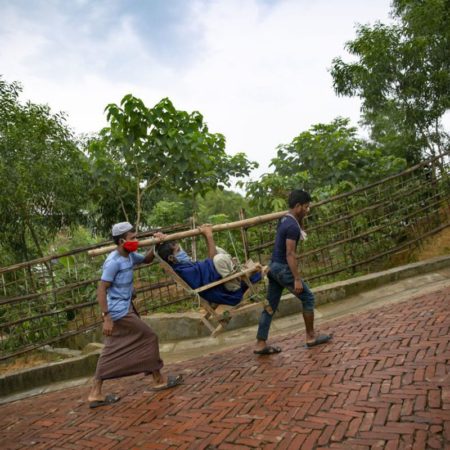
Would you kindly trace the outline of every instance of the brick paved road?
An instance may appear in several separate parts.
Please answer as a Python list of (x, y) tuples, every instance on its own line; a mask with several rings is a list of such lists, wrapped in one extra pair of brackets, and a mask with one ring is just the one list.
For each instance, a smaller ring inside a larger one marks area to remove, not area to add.
[(85, 399), (87, 387), (79, 387), (51, 393), (5, 405), (0, 408), (0, 448), (128, 449), (137, 448), (162, 449), (301, 449), (325, 448), (356, 449), (380, 448), (389, 449), (450, 449), (450, 312), (449, 308), (450, 288), (416, 299), (326, 323), (322, 330), (333, 331), (335, 336), (333, 343), (313, 349), (303, 348), (303, 335), (293, 334), (276, 339), (284, 351), (278, 355), (261, 358), (253, 354), (250, 345), (170, 366), (170, 372), (184, 371), (186, 382), (185, 386), (159, 393), (143, 393), (147, 381), (140, 376), (113, 381), (105, 386), (124, 397), (116, 405), (89, 411)]

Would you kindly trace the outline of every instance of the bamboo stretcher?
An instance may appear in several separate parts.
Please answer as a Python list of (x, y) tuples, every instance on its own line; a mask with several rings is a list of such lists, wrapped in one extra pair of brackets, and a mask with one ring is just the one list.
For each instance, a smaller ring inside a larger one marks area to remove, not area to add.
[(189, 294), (198, 299), (201, 307), (205, 310), (205, 315), (201, 318), (213, 337), (226, 330), (229, 323), (233, 317), (240, 315), (254, 308), (256, 304), (262, 304), (263, 308), (267, 302), (265, 299), (256, 303), (249, 303), (243, 300), (235, 306), (228, 309), (221, 313), (217, 311), (218, 307), (227, 305), (212, 304), (202, 297), (201, 293), (207, 290), (220, 285), (237, 278), (242, 278), (248, 286), (250, 292), (250, 296), (257, 299), (258, 295), (254, 286), (250, 279), (250, 275), (255, 273), (264, 271), (264, 267), (258, 264), (248, 268), (246, 268), (219, 280), (200, 287), (196, 289), (192, 289), (173, 269), (170, 265), (159, 256), (155, 250), (155, 259), (166, 274), (170, 277), (183, 289)]

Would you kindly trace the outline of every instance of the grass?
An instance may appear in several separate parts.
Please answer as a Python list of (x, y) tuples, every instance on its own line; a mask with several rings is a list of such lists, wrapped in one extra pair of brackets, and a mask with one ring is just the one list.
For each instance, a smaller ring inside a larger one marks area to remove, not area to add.
[(442, 256), (450, 254), (450, 227), (448, 227), (423, 241), (419, 249), (412, 254), (416, 261), (421, 261), (435, 257)]
[(58, 354), (37, 350), (28, 353), (22, 356), (18, 356), (10, 360), (5, 361), (0, 363), (0, 375), (4, 375), (10, 373), (26, 368), (34, 367), (40, 365), (63, 360), (64, 356)]

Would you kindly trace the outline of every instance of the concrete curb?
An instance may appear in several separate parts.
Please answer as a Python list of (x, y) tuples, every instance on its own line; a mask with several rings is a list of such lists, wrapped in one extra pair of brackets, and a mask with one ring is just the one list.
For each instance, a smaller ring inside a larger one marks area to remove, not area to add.
[[(57, 362), (22, 370), (6, 375), (0, 376), (0, 397), (10, 396), (13, 394), (57, 382), (90, 376), (94, 373), (100, 350), (93, 345), (94, 350), (87, 354)], [(391, 269), (384, 271), (318, 287), (314, 290), (317, 306), (342, 300), (350, 296), (379, 287), (397, 281), (450, 267), (450, 255), (449, 255)], [(156, 314), (144, 318), (158, 335), (161, 341), (175, 341), (201, 338), (209, 335), (207, 328), (201, 320), (201, 313), (186, 313), (182, 314)], [(246, 314), (233, 318), (229, 325), (230, 330), (257, 325), (261, 309), (260, 304), (255, 304)], [(277, 316), (282, 317), (301, 312), (300, 301), (289, 294), (282, 298)]]
[(95, 372), (98, 358), (102, 350), (97, 350), (86, 355), (76, 357), (27, 369), (22, 370), (9, 374), (0, 377), (0, 397), (7, 396), (23, 391), (50, 384), (52, 383), (90, 376)]
[[(341, 300), (350, 296), (379, 287), (383, 285), (421, 274), (438, 270), (450, 266), (450, 255), (448, 256), (440, 257), (387, 270), (325, 285), (313, 289), (316, 299), (316, 306)], [(161, 342), (203, 338), (210, 335), (209, 331), (201, 319), (202, 313), (193, 312), (172, 314), (157, 313), (143, 318), (159, 336)], [(226, 330), (232, 330), (257, 324), (262, 309), (259, 303), (249, 308), (247, 312), (232, 318)], [(302, 312), (301, 304), (291, 293), (282, 297), (276, 316), (281, 317)]]

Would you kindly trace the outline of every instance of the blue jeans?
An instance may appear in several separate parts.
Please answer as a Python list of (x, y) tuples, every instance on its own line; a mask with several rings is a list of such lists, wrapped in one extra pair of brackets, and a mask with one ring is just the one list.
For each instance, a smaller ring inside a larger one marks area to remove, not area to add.
[[(269, 283), (268, 287), (267, 296), (268, 301), (272, 310), (272, 315), (264, 309), (261, 315), (257, 335), (257, 339), (262, 340), (267, 340), (273, 315), (278, 308), (283, 289), (287, 289), (294, 294), (294, 278), (288, 265), (275, 262), (270, 262), (270, 270), (268, 274)], [(302, 279), (303, 290), (299, 295), (293, 294), (302, 301), (303, 312), (313, 313), (315, 301), (314, 295), (307, 284)]]

